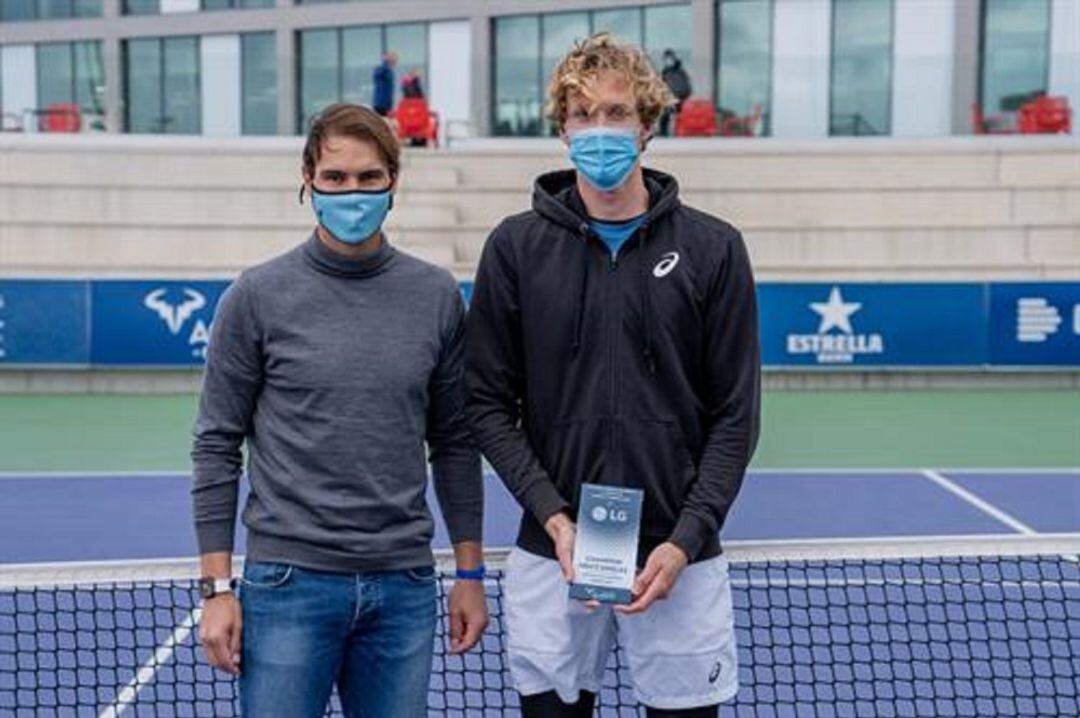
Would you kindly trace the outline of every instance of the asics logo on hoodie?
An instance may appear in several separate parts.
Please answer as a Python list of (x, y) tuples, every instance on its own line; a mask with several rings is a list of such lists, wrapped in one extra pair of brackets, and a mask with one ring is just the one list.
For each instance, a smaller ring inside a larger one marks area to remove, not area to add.
[(662, 278), (669, 274), (676, 266), (679, 261), (679, 254), (675, 252), (671, 252), (664, 255), (659, 263), (655, 267), (653, 271), (653, 275), (658, 278)]

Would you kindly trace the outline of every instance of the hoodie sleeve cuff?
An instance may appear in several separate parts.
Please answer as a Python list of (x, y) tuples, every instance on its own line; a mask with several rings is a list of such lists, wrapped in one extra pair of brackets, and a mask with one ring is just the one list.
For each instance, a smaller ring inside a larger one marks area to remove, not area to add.
[(521, 502), (524, 506), (542, 525), (552, 516), (561, 511), (569, 509), (569, 504), (563, 499), (549, 479), (544, 477), (536, 482), (521, 496)]
[(714, 530), (707, 521), (691, 513), (683, 512), (680, 516), (672, 533), (668, 540), (682, 550), (691, 562), (698, 556), (710, 538)]

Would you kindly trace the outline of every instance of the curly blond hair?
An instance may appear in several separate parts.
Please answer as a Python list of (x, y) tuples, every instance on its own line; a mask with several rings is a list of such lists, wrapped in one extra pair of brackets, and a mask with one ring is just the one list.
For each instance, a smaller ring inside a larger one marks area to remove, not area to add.
[(613, 71), (624, 76), (631, 86), (640, 120), (648, 128), (652, 128), (665, 108), (674, 105), (674, 97), (653, 66), (646, 54), (636, 46), (622, 42), (607, 32), (601, 32), (580, 41), (558, 62), (548, 86), (547, 114), (559, 132), (563, 131), (568, 111), (569, 99), (573, 94), (582, 93), (604, 72)]

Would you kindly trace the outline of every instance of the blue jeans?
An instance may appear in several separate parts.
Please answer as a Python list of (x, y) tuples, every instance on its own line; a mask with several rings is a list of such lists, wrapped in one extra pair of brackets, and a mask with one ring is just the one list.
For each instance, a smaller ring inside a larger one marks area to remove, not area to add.
[(321, 718), (335, 683), (347, 718), (372, 717), (419, 718), (426, 715), (437, 612), (437, 577), (432, 567), (396, 571), (347, 574), (316, 571), (280, 563), (247, 562), (240, 588), (243, 640), (240, 691), (242, 715), (251, 718)]

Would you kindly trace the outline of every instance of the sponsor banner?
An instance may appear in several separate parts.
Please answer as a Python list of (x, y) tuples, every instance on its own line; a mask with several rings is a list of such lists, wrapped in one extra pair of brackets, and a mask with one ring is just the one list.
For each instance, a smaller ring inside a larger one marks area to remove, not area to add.
[[(905, 367), (1017, 366), (1080, 367), (1080, 282), (1026, 283), (763, 283), (758, 286), (764, 364), (768, 367), (837, 368), (888, 366)], [(204, 361), (213, 313), (228, 281), (103, 280), (99, 281), (0, 280), (0, 365), (200, 366)], [(467, 303), (471, 297), (473, 282), (463, 281), (460, 288)]]
[(953, 366), (980, 365), (986, 362), (985, 285), (970, 283), (843, 283), (823, 284), (780, 283), (758, 285), (763, 363), (768, 365), (842, 368), (856, 366)]
[(96, 281), (91, 283), (91, 360), (93, 364), (105, 366), (198, 366), (204, 363), (213, 313), (220, 297), (228, 285), (227, 281)]
[(90, 362), (89, 349), (90, 334), (88, 284), (83, 281), (25, 280), (0, 280), (0, 365), (32, 364), (37, 365), (85, 365)]
[(989, 362), (996, 365), (1080, 366), (1080, 282), (1042, 282), (1038, 283), (995, 283), (990, 286), (989, 319)]

